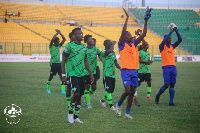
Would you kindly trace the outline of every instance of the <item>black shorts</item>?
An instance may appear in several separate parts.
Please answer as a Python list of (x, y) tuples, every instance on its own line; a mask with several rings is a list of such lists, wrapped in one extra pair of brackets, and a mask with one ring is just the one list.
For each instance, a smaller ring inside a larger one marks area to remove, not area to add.
[(59, 76), (61, 73), (61, 63), (50, 63), (50, 75), (56, 75), (58, 73)]
[[(91, 84), (91, 82), (90, 75), (85, 75), (85, 82), (86, 86), (87, 84)], [(92, 75), (94, 76), (94, 80), (93, 84), (96, 85), (96, 74)]]
[(147, 81), (145, 82), (150, 81), (151, 81), (151, 73), (141, 74), (143, 73), (138, 73), (138, 81), (140, 82), (142, 82)]
[(98, 65), (96, 68), (96, 79), (98, 80), (100, 77), (100, 70)]
[(105, 90), (106, 91), (109, 93), (113, 93), (115, 88), (115, 78), (108, 77), (104, 77), (103, 80), (103, 82)]
[(73, 93), (78, 93), (82, 96), (84, 94), (85, 88), (85, 77), (84, 76), (82, 77), (70, 76), (69, 78), (71, 89)]

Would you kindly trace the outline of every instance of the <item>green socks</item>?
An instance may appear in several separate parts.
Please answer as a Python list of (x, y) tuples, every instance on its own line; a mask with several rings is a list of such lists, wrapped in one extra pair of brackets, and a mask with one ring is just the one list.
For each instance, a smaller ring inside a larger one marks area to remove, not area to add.
[(61, 87), (61, 91), (65, 91), (65, 85), (61, 82), (63, 81), (60, 81)]
[(77, 105), (77, 107), (75, 107), (74, 118), (74, 119), (78, 118), (81, 106), (82, 105)]
[(93, 94), (93, 91), (91, 86), (90, 85), (89, 94), (89, 95)]
[(104, 101), (108, 100), (107, 99), (107, 96), (106, 95), (101, 99)]
[(73, 113), (75, 109), (75, 103), (71, 103), (69, 107), (69, 114), (73, 114)]
[(50, 82), (52, 81), (47, 81), (47, 90), (50, 90)]
[(68, 108), (69, 108), (71, 101), (71, 96), (67, 97), (66, 96), (67, 102)]
[(90, 104), (90, 95), (88, 90), (85, 90), (85, 96), (87, 104)]
[(147, 97), (150, 97), (151, 93), (151, 87), (147, 87)]
[(108, 100), (108, 104), (110, 105), (113, 104), (112, 100), (112, 96), (110, 92), (109, 94), (107, 91), (106, 96)]

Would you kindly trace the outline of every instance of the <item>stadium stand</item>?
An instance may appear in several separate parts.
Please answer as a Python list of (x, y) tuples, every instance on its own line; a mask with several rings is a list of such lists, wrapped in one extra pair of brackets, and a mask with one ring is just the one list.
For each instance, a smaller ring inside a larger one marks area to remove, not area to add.
[[(21, 43), (21, 47), (27, 43), (26, 48), (31, 48), (31, 54), (49, 54), (48, 46), (50, 41), (52, 37), (55, 33), (55, 29), (59, 29), (63, 34), (66, 38), (66, 43), (69, 42), (68, 35), (75, 26), (70, 26), (69, 24), (65, 24), (64, 20), (74, 20), (81, 25), (84, 35), (89, 34), (93, 35), (93, 37), (97, 39), (97, 45), (102, 51), (104, 48), (103, 43), (105, 39), (110, 39), (116, 41), (118, 41), (125, 19), (124, 16), (125, 16), (124, 12), (122, 8), (106, 7), (97, 7), (77, 6), (59, 5), (51, 6), (48, 4), (23, 4), (19, 3), (15, 4), (11, 3), (0, 3), (0, 19), (3, 20), (5, 15), (5, 11), (11, 12), (17, 14), (18, 10), (19, 10), (21, 14), (20, 17), (14, 16), (6, 16), (9, 20), (9, 23), (5, 23), (1, 22), (0, 33), (1, 44), (2, 48), (0, 52), (4, 53), (6, 43), (8, 51), (8, 44), (15, 43), (15, 45)], [(200, 20), (194, 15), (192, 10), (174, 10), (154, 9), (152, 19), (147, 26), (151, 29), (147, 31), (147, 35), (145, 39), (150, 45), (149, 52), (150, 50), (151, 55), (159, 55), (158, 46), (162, 40), (162, 36), (168, 32), (168, 28), (167, 27), (171, 21), (176, 21), (172, 18), (168, 20), (169, 17), (162, 17), (163, 14), (170, 16), (169, 14), (182, 14), (190, 16), (190, 19), (195, 18), (196, 21), (185, 20), (182, 16), (180, 21), (177, 25), (180, 26), (181, 34), (185, 31), (184, 35), (188, 37), (193, 37), (193, 42), (199, 42), (199, 32), (197, 35), (196, 30), (200, 29), (195, 23), (194, 27), (193, 25), (193, 24)], [(131, 32), (133, 36), (136, 29), (142, 29), (136, 21), (131, 16), (128, 23), (129, 25), (127, 30)], [(130, 8), (129, 11), (132, 12), (139, 22), (144, 22), (142, 17), (145, 12), (145, 9)], [(182, 47), (183, 50), (178, 49), (174, 53), (178, 55), (183, 54), (188, 54), (187, 51), (182, 51), (186, 49), (190, 50), (195, 48), (188, 45), (186, 47)], [(189, 31), (184, 29), (187, 27), (180, 22), (183, 21), (193, 26)], [(192, 38), (188, 38), (183, 40), (184, 44), (188, 44), (191, 39)], [(115, 50), (118, 55), (118, 49), (116, 44)], [(20, 50), (18, 50), (19, 52), (14, 51), (14, 53), (20, 53)], [(10, 51), (5, 53), (12, 53), (13, 50)], [(58, 37), (61, 39), (61, 36)], [(22, 49), (21, 53), (23, 53)], [(183, 28), (184, 30), (182, 33)]]
[[(194, 54), (200, 54), (200, 48), (198, 45), (200, 42), (200, 29), (197, 25), (196, 23), (200, 22), (200, 17), (195, 11), (191, 10), (170, 9), (169, 9), (153, 9), (152, 14), (153, 14), (148, 26), (151, 30), (157, 33), (158, 35), (163, 36), (169, 32), (169, 30), (168, 25), (172, 22), (174, 22), (179, 28), (181, 34), (183, 38), (183, 42), (181, 43), (180, 47), (185, 50), (187, 49), (189, 53)], [(129, 8), (128, 10), (142, 23), (143, 18), (141, 14), (143, 14), (145, 13), (145, 9), (135, 8)], [(174, 33), (172, 36), (172, 40), (173, 42), (176, 41), (176, 36)]]
[[(72, 19), (76, 20), (80, 20), (83, 24), (91, 25), (91, 23), (94, 24), (123, 24), (125, 20), (126, 19), (122, 16), (125, 16), (125, 13), (124, 13), (122, 8), (106, 7), (96, 7), (78, 6), (60, 5), (56, 5), (57, 8), (69, 18)], [(134, 25), (138, 25), (133, 18), (130, 18), (129, 23), (129, 24)]]
[[(48, 4), (38, 5), (26, 4), (22, 4), (4, 3), (0, 3), (0, 7), (1, 11), (0, 13), (5, 12), (7, 9), (7, 12), (15, 14), (16, 15), (10, 15), (10, 17), (7, 17), (16, 20), (20, 20), (43, 21), (48, 21), (53, 22), (51, 21), (58, 22), (64, 19), (65, 17), (64, 15), (59, 12), (58, 12), (56, 8), (51, 6)], [(20, 13), (20, 17), (16, 16), (18, 15), (18, 10)]]

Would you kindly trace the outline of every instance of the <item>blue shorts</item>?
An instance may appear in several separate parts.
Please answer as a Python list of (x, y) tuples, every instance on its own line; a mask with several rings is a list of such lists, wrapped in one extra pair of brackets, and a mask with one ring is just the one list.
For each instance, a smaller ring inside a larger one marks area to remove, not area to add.
[(164, 84), (172, 84), (170, 83), (175, 84), (176, 84), (177, 71), (176, 66), (164, 66), (163, 68), (163, 72)]
[(131, 86), (138, 87), (138, 74), (137, 70), (127, 69), (121, 69), (121, 75), (124, 87)]

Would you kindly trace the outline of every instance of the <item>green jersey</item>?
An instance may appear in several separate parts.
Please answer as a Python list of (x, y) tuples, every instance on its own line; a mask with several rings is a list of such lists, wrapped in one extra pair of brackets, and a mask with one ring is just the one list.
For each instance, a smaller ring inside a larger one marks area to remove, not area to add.
[(60, 45), (56, 47), (57, 46), (52, 45), (51, 47), (49, 44), (50, 54), (51, 56), (50, 63), (61, 63), (60, 58)]
[(103, 50), (100, 54), (101, 59), (103, 64), (103, 77), (106, 77), (104, 76), (108, 77), (115, 78), (115, 63), (116, 57), (115, 53), (109, 53), (106, 57), (105, 54), (106, 50)]
[[(92, 48), (88, 48), (87, 46), (86, 50), (88, 62), (89, 63), (92, 74), (96, 74), (97, 59), (97, 55), (101, 54), (100, 53), (100, 51), (97, 47), (93, 46)], [(90, 75), (88, 71), (85, 69), (85, 75)]]
[(69, 55), (69, 68), (68, 73), (69, 71), (69, 76), (75, 76), (80, 77), (84, 76), (84, 72), (85, 68), (84, 58), (86, 57), (86, 45), (82, 43), (79, 45), (74, 42), (72, 42), (65, 46), (63, 52), (64, 52)]
[[(149, 61), (150, 60), (150, 56), (149, 52), (142, 50), (139, 51), (139, 56), (141, 59), (141, 60), (145, 61)], [(139, 68), (138, 73), (145, 73), (143, 74), (147, 73), (150, 73), (150, 68), (149, 70), (148, 64), (140, 63), (139, 64)]]

